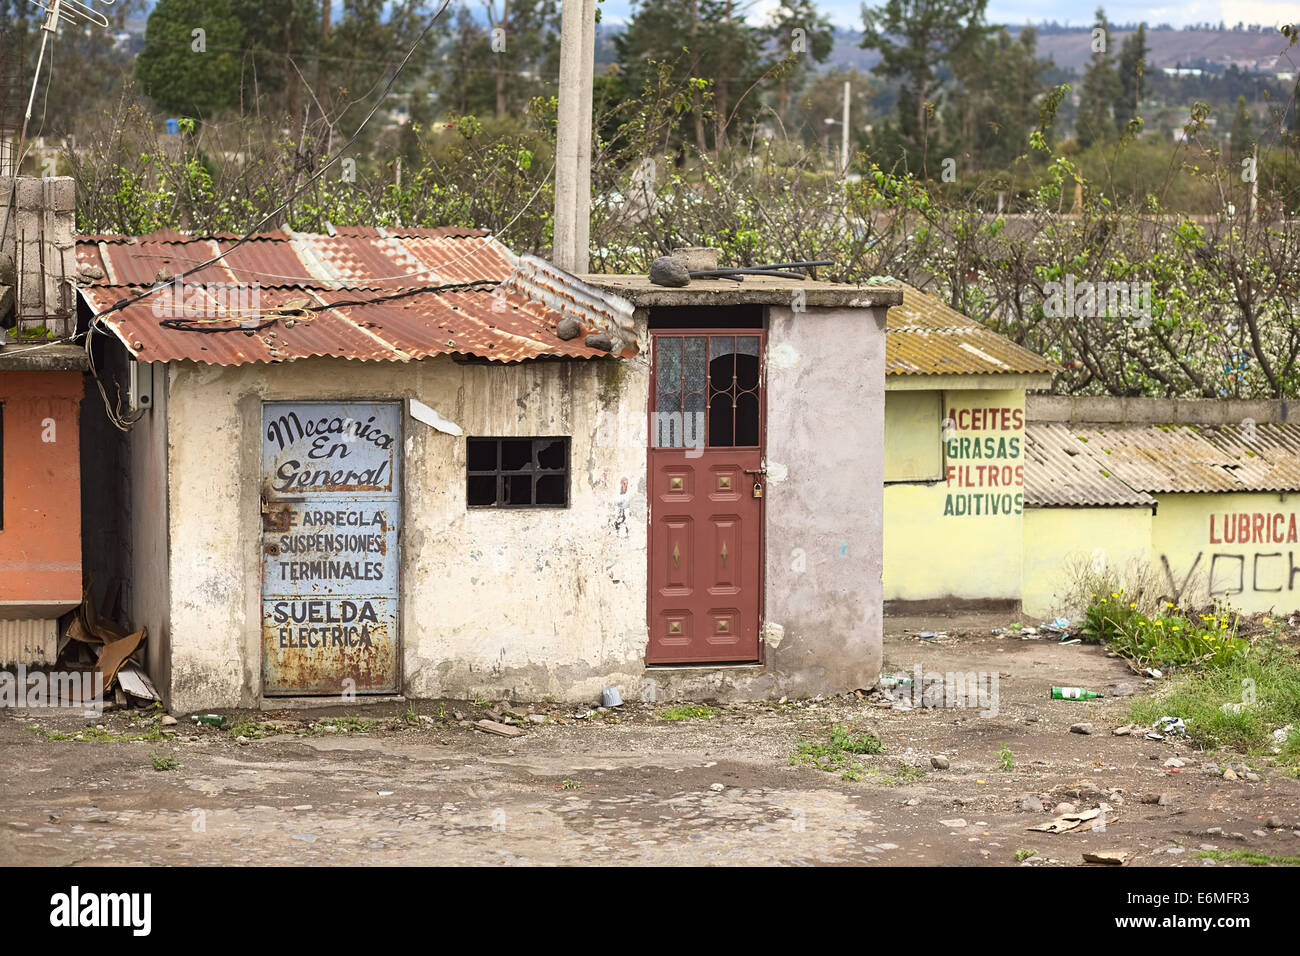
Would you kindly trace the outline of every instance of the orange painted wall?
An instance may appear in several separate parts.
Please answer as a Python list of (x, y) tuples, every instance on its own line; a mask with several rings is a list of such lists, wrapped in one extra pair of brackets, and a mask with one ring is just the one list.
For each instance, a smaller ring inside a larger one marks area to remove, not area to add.
[(84, 392), (81, 372), (0, 372), (0, 397), (3, 439), (3, 526), (0, 530), (0, 602), (49, 601), (79, 603), (82, 591), (80, 466), (79, 461), (79, 407)]

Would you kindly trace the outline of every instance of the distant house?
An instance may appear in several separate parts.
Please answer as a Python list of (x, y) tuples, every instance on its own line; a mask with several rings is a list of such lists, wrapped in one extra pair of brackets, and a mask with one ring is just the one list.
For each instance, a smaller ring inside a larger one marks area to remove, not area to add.
[[(702, 280), (670, 290), (635, 276), (572, 276), (510, 251), (477, 230), (351, 228), (324, 235), (276, 231), (237, 245), (235, 236), (86, 236), (78, 243), (83, 323), (94, 321), (96, 362), (130, 400), (122, 483), (124, 600), (131, 627), (149, 627), (149, 672), (172, 709), (273, 706), (281, 698), (544, 696), (591, 702), (609, 685), (646, 700), (828, 693), (873, 685), (879, 674), (885, 309), (901, 300), (895, 287), (864, 288), (780, 279)], [(222, 253), (224, 257), (178, 284), (176, 275)]]
[[(53, 663), (59, 639), (58, 619), (81, 602), (83, 546), (80, 414), (87, 361), (82, 347), (65, 342), (75, 330), (73, 183), (69, 178), (0, 177), (0, 221), (8, 223), (0, 247), (0, 562), (0, 666)], [(101, 543), (91, 535), (91, 548)]]
[(1155, 589), (1163, 598), (1197, 605), (1223, 599), (1240, 610), (1290, 612), (1300, 608), (1300, 509), (1294, 497), (1300, 490), (1300, 426), (1287, 423), (1289, 402), (1034, 397), (1030, 406), (1024, 606), (1027, 613), (1045, 615), (1079, 606), (1078, 584), (1101, 571)]
[(970, 602), (1013, 604), (1020, 600), (1025, 478), (1025, 391), (1049, 389), (1056, 366), (907, 284), (900, 283), (904, 300), (888, 311), (886, 341), (884, 598), (893, 609), (903, 610), (917, 602), (935, 602), (947, 607)]

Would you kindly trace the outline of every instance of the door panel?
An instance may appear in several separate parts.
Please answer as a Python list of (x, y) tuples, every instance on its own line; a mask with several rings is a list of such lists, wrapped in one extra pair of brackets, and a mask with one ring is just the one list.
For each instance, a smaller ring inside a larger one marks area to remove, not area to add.
[(753, 662), (760, 659), (762, 499), (754, 496), (754, 484), (762, 485), (762, 334), (758, 332), (654, 333), (649, 468), (650, 478), (649, 643), (646, 663)]
[(400, 516), (400, 406), (392, 403), (303, 403), (269, 403), (263, 406), (262, 561), (263, 693), (269, 696), (396, 692), (398, 684), (398, 551)]

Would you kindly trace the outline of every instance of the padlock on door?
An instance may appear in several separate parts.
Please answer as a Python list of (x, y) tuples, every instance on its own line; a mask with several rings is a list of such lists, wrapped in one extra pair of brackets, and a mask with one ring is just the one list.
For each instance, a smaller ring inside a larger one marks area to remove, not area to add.
[(763, 492), (762, 487), (759, 481), (755, 481), (753, 485), (752, 497), (756, 499), (761, 499), (763, 496)]

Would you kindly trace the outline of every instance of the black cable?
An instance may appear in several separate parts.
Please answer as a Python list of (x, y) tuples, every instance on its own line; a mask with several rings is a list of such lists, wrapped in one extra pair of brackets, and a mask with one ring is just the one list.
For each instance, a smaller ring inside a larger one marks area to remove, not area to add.
[[(282, 318), (290, 318), (306, 312), (320, 312), (330, 309), (354, 306), (364, 306), (427, 293), (431, 294), (460, 291), (482, 291), (502, 285), (499, 280), (484, 279), (436, 286), (410, 288), (368, 299), (355, 299), (304, 306), (299, 309), (282, 312), (256, 326), (232, 325), (215, 325), (213, 320), (197, 321), (181, 318), (163, 319), (158, 323), (161, 327), (176, 331), (207, 333), (236, 332), (256, 332), (273, 325)], [(233, 317), (225, 321), (234, 322), (243, 320)]]

